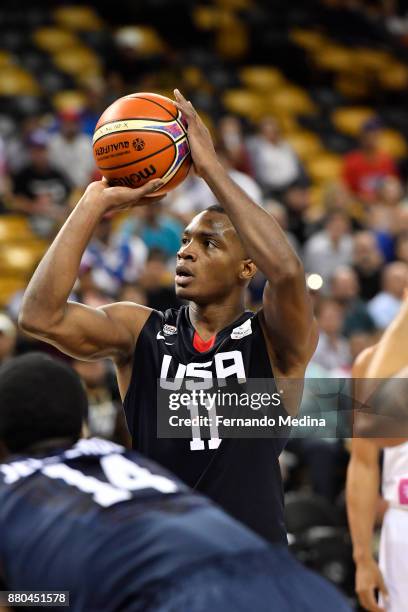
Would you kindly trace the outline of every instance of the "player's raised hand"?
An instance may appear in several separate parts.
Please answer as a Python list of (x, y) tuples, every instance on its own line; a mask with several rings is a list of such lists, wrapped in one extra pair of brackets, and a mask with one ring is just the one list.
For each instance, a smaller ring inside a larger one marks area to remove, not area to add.
[(151, 180), (141, 187), (135, 189), (122, 186), (118, 186), (110, 187), (106, 179), (99, 181), (95, 181), (88, 186), (82, 198), (88, 205), (98, 207), (103, 215), (107, 213), (111, 214), (120, 211), (128, 210), (137, 206), (149, 205), (163, 198), (163, 195), (155, 197), (152, 194), (163, 186), (165, 182), (160, 179)]
[(193, 161), (196, 172), (202, 177), (206, 172), (211, 171), (218, 162), (212, 138), (208, 129), (205, 125), (195, 109), (191, 103), (185, 99), (178, 89), (174, 89), (174, 93), (176, 106), (181, 112), (187, 123), (188, 129), (188, 138)]
[(366, 610), (370, 612), (385, 612), (384, 608), (378, 605), (376, 601), (375, 590), (379, 590), (383, 598), (387, 598), (388, 594), (383, 578), (382, 574), (378, 565), (374, 559), (370, 557), (370, 559), (357, 563), (356, 576), (356, 590), (361, 606)]

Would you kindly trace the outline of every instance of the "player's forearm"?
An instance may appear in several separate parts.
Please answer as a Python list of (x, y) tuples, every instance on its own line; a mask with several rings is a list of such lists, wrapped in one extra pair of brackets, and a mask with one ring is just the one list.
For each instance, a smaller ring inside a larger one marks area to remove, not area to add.
[(408, 362), (408, 301), (406, 300), (395, 318), (385, 331), (378, 345), (378, 347), (367, 370), (367, 377), (374, 378), (387, 378), (394, 375), (405, 367)]
[(82, 256), (91, 236), (103, 214), (103, 210), (99, 210), (83, 197), (72, 212), (38, 266), (25, 292), (19, 319), (19, 323), (22, 329), (31, 333), (46, 331), (63, 316), (66, 304), (76, 280)]
[(286, 276), (300, 273), (302, 269), (302, 264), (277, 221), (261, 207), (254, 202), (231, 178), (220, 163), (203, 171), (202, 175), (218, 201), (225, 209), (239, 235), (247, 253), (268, 280), (273, 281)]
[(375, 520), (379, 486), (379, 473), (378, 466), (372, 467), (368, 467), (359, 461), (352, 458), (349, 465), (347, 477), (346, 492), (348, 518), (353, 546), (353, 557), (356, 563), (368, 559), (372, 557), (372, 543)]

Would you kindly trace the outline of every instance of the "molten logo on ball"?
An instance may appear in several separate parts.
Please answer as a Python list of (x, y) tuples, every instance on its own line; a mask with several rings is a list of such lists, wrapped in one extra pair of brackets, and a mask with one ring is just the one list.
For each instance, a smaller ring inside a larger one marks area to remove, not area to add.
[(148, 179), (156, 174), (156, 168), (151, 164), (147, 169), (147, 167), (137, 173), (133, 173), (129, 175), (118, 178), (113, 178), (110, 182), (111, 185), (118, 185), (130, 187), (134, 187), (140, 184), (141, 181)]
[(135, 150), (139, 151), (144, 149), (145, 148), (145, 144), (144, 140), (140, 138), (137, 138), (132, 141), (132, 144)]

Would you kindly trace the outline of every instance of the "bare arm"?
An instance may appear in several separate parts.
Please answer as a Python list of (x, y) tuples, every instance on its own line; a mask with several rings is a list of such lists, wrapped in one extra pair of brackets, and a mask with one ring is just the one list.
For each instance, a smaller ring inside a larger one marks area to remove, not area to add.
[[(351, 448), (351, 457), (348, 467), (346, 483), (346, 497), (348, 518), (353, 546), (353, 555), (356, 566), (356, 590), (361, 604), (368, 610), (378, 612), (380, 609), (375, 600), (374, 589), (379, 588), (385, 593), (386, 591), (381, 574), (372, 552), (372, 543), (376, 512), (379, 496), (380, 473), (379, 466), (379, 448), (369, 439), (353, 438)], [(353, 367), (352, 374), (354, 381), (354, 395), (359, 402), (364, 402), (366, 398), (365, 394), (366, 390), (362, 382), (377, 347), (371, 347), (359, 355)]]
[(58, 234), (37, 268), (26, 290), (19, 318), (19, 324), (23, 330), (56, 346), (65, 352), (77, 358), (94, 359), (109, 356), (118, 361), (125, 360), (131, 352), (138, 334), (151, 311), (144, 307), (126, 303), (111, 304), (97, 309), (67, 301), (76, 280), (82, 256), (95, 228), (104, 214), (147, 203), (144, 197), (162, 185), (162, 181), (152, 181), (139, 189), (134, 190), (122, 187), (109, 187), (103, 180), (90, 185)]
[(276, 220), (268, 213), (247, 196), (245, 192), (232, 180), (227, 172), (218, 161), (209, 132), (191, 105), (176, 89), (175, 93), (178, 107), (183, 113), (188, 123), (188, 135), (195, 167), (197, 171), (207, 183), (219, 202), (225, 209), (241, 240), (247, 254), (266, 277), (267, 281), (263, 297), (263, 314), (266, 331), (273, 347), (274, 360), (281, 373), (288, 373), (300, 365), (305, 366), (316, 348), (317, 330), (314, 321), (311, 301), (306, 286), (303, 265)]

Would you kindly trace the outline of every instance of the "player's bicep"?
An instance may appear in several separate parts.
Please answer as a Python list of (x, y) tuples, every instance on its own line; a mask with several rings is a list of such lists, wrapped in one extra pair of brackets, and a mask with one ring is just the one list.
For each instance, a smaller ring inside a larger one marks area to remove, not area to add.
[(275, 285), (267, 282), (264, 289), (262, 311), (266, 330), (272, 345), (278, 356), (280, 355), (283, 362), (292, 360), (307, 361), (315, 351), (318, 335), (316, 322), (314, 321), (312, 304), (303, 275), (289, 279)]
[(59, 349), (75, 358), (92, 360), (107, 357), (111, 357), (116, 359), (125, 358), (132, 352), (137, 335), (150, 313), (150, 309), (135, 304), (125, 303), (112, 304), (96, 308), (73, 302), (68, 302), (62, 319), (52, 327), (47, 335), (50, 342)]

